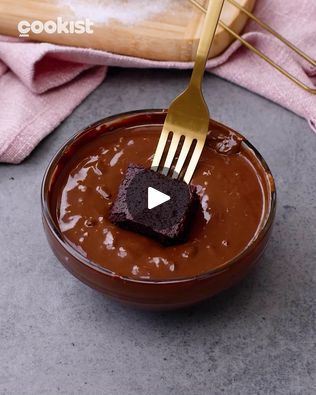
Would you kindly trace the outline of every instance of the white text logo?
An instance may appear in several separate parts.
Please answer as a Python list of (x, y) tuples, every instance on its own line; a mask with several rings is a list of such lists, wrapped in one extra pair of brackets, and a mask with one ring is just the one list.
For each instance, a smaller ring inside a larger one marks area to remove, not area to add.
[(44, 22), (37, 20), (31, 22), (23, 20), (18, 23), (18, 30), (20, 34), (19, 37), (29, 37), (30, 32), (34, 34), (39, 34), (43, 33), (50, 34), (94, 34), (92, 27), (94, 23), (88, 19), (83, 20), (71, 21), (63, 20), (63, 17), (58, 17), (56, 21), (51, 20), (46, 22)]

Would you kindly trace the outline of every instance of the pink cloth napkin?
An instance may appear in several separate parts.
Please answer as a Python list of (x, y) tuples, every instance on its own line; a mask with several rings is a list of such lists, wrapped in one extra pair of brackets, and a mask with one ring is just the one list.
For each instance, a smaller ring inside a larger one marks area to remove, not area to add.
[[(20, 163), (42, 139), (61, 123), (88, 94), (94, 90), (104, 79), (108, 66), (151, 68), (175, 68), (184, 69), (192, 67), (192, 63), (176, 62), (162, 62), (117, 55), (95, 50), (60, 46), (43, 43), (27, 42), (17, 39), (0, 36), (0, 162)], [(207, 68), (215, 74), (257, 93), (273, 101), (307, 119), (311, 127), (316, 131), (316, 96), (307, 93), (295, 85), (237, 42), (235, 42), (220, 56), (208, 62)], [(301, 0), (298, 7), (297, 0), (257, 0), (255, 14), (316, 59), (316, 2)], [(316, 68), (309, 65), (270, 35), (250, 21), (242, 36), (308, 85), (316, 85)]]

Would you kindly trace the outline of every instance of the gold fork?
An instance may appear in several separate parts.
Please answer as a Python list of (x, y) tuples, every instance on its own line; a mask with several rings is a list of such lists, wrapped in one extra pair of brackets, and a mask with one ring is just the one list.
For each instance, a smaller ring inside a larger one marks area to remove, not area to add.
[[(162, 167), (162, 174), (168, 175), (175, 159), (176, 153), (179, 155), (171, 178), (178, 178), (183, 170), (184, 164), (188, 163), (183, 179), (187, 183), (189, 183), (193, 175), (203, 149), (208, 131), (209, 121), (209, 112), (201, 90), (201, 85), (209, 52), (215, 33), (223, 5), (225, 0), (209, 0), (209, 3), (203, 26), (202, 32), (199, 43), (195, 62), (189, 85), (170, 105), (163, 127), (153, 160), (151, 169), (157, 171)], [(167, 154), (165, 151), (169, 135), (173, 134)], [(189, 162), (187, 157), (195, 142), (196, 143)], [(181, 147), (179, 146), (180, 140), (184, 142)], [(165, 158), (164, 164), (161, 163), (164, 156)]]

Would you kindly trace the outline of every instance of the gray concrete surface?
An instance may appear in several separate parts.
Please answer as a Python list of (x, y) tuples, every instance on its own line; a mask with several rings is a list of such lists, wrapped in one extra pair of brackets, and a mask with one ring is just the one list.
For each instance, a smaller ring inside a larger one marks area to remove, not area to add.
[(135, 311), (114, 302), (90, 289), (71, 276), (57, 261), (47, 245), (41, 224), (39, 193), (44, 170), (53, 153), (77, 130), (104, 116), (133, 109), (166, 107), (188, 80), (188, 72), (164, 71), (145, 71), (113, 69), (104, 83), (52, 134), (44, 141), (24, 163), (18, 166), (0, 165), (0, 394), (103, 394), (107, 395), (224, 394), (316, 394), (315, 350), (316, 180), (316, 138), (305, 121), (268, 101), (229, 83), (209, 75), (205, 79), (206, 99), (215, 118), (241, 131), (257, 146), (268, 162), (276, 178), (278, 189), (278, 212), (271, 241), (260, 264), (241, 284), (209, 301), (188, 310), (169, 313), (155, 313)]

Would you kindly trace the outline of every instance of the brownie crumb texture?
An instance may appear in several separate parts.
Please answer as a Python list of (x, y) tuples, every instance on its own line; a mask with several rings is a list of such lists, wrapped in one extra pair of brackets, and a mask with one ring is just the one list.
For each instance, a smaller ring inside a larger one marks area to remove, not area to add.
[[(130, 164), (127, 169), (124, 177), (118, 191), (117, 196), (111, 209), (109, 218), (112, 223), (125, 229), (139, 233), (152, 238), (165, 245), (177, 244), (186, 241), (188, 237), (191, 222), (198, 205), (199, 199), (194, 186), (186, 184), (184, 181), (172, 179), (159, 173), (135, 164)], [(148, 209), (148, 190), (149, 186), (171, 197), (168, 201), (151, 209)]]

